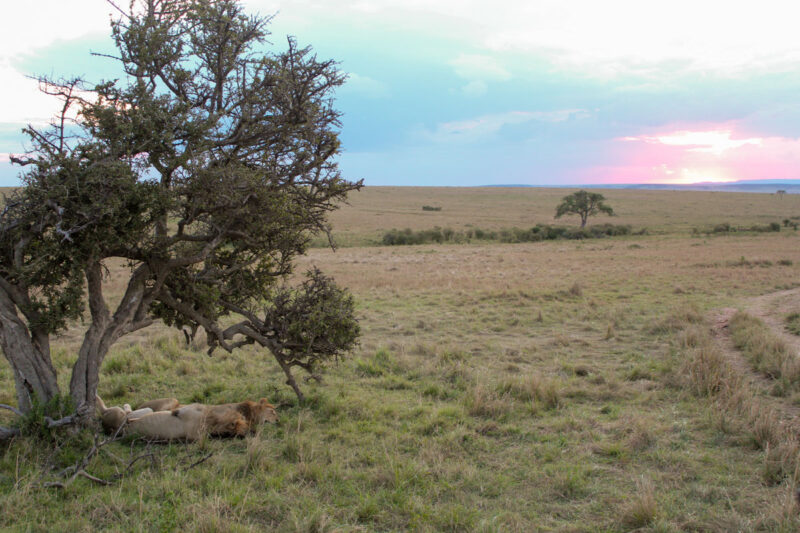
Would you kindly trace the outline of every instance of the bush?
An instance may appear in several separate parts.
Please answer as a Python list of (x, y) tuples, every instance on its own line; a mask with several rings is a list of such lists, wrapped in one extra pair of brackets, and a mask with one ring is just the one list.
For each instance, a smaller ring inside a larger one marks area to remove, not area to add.
[(447, 242), (459, 242), (467, 240), (466, 235), (456, 232), (449, 228), (443, 229), (437, 226), (430, 230), (414, 231), (408, 228), (401, 230), (393, 229), (383, 235), (382, 244), (387, 245), (414, 245), (435, 243), (439, 244)]
[(408, 228), (401, 230), (393, 229), (385, 233), (382, 239), (382, 245), (413, 245), (437, 243), (463, 243), (474, 239), (512, 243), (537, 242), (545, 240), (557, 240), (561, 239), (576, 240), (632, 235), (646, 235), (646, 229), (642, 229), (636, 232), (628, 225), (603, 224), (581, 228), (538, 224), (530, 229), (511, 228), (494, 231), (489, 231), (476, 228), (461, 232), (448, 228), (435, 227), (429, 230), (414, 231)]
[(439, 206), (435, 206), (423, 205), (422, 208), (423, 211), (441, 211), (442, 209), (443, 208)]
[[(693, 233), (697, 234), (701, 233), (710, 234), (724, 234), (745, 231), (760, 233), (771, 232), (779, 232), (781, 229), (781, 224), (777, 222), (772, 222), (766, 225), (753, 225), (749, 227), (737, 227), (733, 226), (729, 223), (725, 223), (717, 224), (710, 229), (705, 230), (701, 230), (697, 228), (693, 228)], [(784, 220), (785, 225), (788, 220)]]
[[(725, 223), (721, 224), (715, 225), (712, 231), (714, 233), (727, 233), (732, 231), (731, 225), (729, 223)], [(735, 228), (732, 230), (735, 231)]]

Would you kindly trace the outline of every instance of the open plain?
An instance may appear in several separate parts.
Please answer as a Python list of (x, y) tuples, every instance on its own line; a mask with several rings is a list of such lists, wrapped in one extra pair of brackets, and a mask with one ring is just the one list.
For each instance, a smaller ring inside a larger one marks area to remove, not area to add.
[[(498, 230), (553, 223), (555, 208), (566, 189), (374, 187), (355, 194), (331, 219), (338, 250), (314, 246), (297, 266), (298, 274), (315, 265), (355, 294), (362, 331), (360, 348), (325, 371), (322, 383), (302, 383), (309, 402), (299, 405), (270, 354), (251, 348), (208, 356), (201, 338), (188, 347), (180, 332), (157, 325), (120, 340), (103, 363), (99, 393), (110, 406), (162, 397), (219, 403), (266, 397), (278, 407), (279, 421), (244, 439), (161, 445), (126, 439), (106, 445), (85, 469), (108, 486), (84, 477), (63, 489), (44, 487), (56, 471), (72, 465), (92, 442), (91, 434), (57, 435), (57, 448), (30, 435), (0, 447), (0, 529), (24, 531), (720, 531), (798, 531), (800, 521), (794, 493), (800, 476), (795, 414), (800, 404), (800, 374), (795, 345), (783, 339), (788, 317), (800, 309), (800, 234), (791, 226), (800, 216), (800, 195), (614, 190), (601, 191), (618, 216), (591, 218), (589, 224), (625, 224), (645, 234), (597, 239), (510, 243), (474, 239), (458, 244), (380, 246), (382, 234), (392, 229)], [(77, 324), (58, 339), (55, 355), (61, 378), (66, 379), (83, 329)], [(14, 382), (7, 364), (0, 367), (0, 403), (14, 403)], [(742, 229), (778, 223), (781, 231), (713, 231), (724, 223)], [(118, 265), (111, 265), (106, 282), (113, 293)]]

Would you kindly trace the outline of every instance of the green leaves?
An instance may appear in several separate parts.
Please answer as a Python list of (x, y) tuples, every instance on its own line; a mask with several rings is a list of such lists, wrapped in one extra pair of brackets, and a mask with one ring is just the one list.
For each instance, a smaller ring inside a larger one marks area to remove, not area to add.
[(269, 335), (281, 348), (279, 356), (288, 364), (301, 366), (311, 371), (322, 363), (335, 358), (354, 347), (361, 331), (355, 316), (354, 301), (351, 295), (339, 287), (328, 277), (315, 268), (307, 273), (305, 280), (296, 290), (283, 285), (275, 290), (266, 306), (262, 332)]
[(581, 227), (584, 227), (589, 216), (597, 214), (601, 212), (614, 217), (613, 209), (604, 203), (605, 197), (598, 193), (590, 193), (584, 190), (581, 190), (570, 195), (564, 197), (556, 210), (555, 218), (559, 218), (564, 215), (569, 214), (576, 214), (581, 216)]

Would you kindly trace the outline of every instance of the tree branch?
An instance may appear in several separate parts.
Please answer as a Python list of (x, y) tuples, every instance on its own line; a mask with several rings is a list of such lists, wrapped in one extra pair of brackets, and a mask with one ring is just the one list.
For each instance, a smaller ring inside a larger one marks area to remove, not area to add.
[(0, 404), (0, 408), (9, 410), (13, 412), (15, 414), (20, 417), (24, 417), (26, 415), (19, 410), (18, 409), (8, 405), (4, 404)]

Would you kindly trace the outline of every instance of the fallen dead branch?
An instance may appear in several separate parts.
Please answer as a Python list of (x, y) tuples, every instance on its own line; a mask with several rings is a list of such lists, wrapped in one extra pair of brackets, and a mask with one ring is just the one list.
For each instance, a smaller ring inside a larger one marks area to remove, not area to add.
[(188, 466), (183, 469), (184, 472), (189, 470), (203, 463), (210, 458), (213, 454), (214, 453), (210, 452), (209, 453), (200, 459), (194, 462)]

